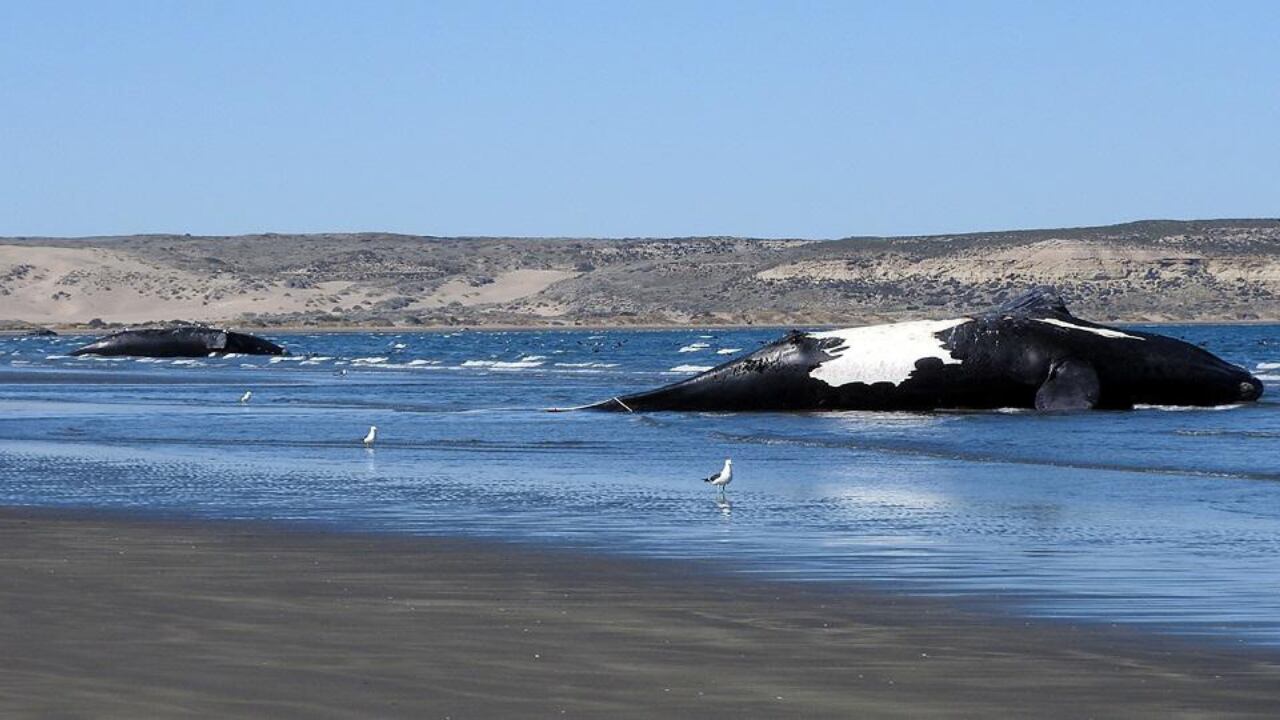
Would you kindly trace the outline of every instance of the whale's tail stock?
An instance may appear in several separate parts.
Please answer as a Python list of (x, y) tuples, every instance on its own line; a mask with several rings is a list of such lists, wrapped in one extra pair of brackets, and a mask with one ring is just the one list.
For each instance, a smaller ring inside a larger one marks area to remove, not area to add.
[(762, 385), (772, 388), (772, 404), (779, 409), (796, 409), (806, 406), (809, 392), (806, 388), (809, 369), (829, 357), (823, 352), (831, 343), (793, 330), (782, 338), (695, 375), (658, 388), (626, 395), (616, 395), (592, 404), (568, 408), (552, 408), (553, 412), (588, 410), (635, 413), (648, 411), (676, 409), (710, 411), (725, 411), (755, 409), (760, 403)]
[(635, 412), (621, 397), (615, 396), (606, 400), (599, 402), (586, 405), (563, 408), (559, 407), (547, 408), (546, 411), (554, 413), (569, 412), (587, 410), (618, 411)]

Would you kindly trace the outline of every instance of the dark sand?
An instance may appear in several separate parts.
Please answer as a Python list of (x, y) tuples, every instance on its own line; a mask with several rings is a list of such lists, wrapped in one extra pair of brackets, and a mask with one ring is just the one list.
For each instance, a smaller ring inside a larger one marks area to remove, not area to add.
[(105, 514), (19, 510), (0, 511), (0, 717), (296, 717), (300, 718), (441, 717), (1042, 717), (1273, 716), (1280, 711), (1280, 665), (1270, 656), (1115, 630), (995, 619), (937, 603), (869, 592), (725, 580), (699, 564), (636, 562), (465, 541), (376, 537), (290, 530), (249, 523), (140, 520)]

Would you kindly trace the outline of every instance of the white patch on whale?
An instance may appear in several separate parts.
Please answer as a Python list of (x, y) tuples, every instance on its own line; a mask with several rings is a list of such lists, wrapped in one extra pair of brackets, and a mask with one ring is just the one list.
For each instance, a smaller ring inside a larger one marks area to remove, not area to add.
[(1112, 329), (1081, 326), (1062, 320), (1054, 318), (1035, 318), (1036, 321), (1053, 325), (1064, 328), (1082, 331), (1091, 333), (1108, 338), (1124, 338), (1138, 340), (1145, 340), (1142, 338)]
[(835, 358), (821, 364), (810, 372), (810, 376), (832, 387), (838, 387), (853, 383), (866, 383), (889, 382), (897, 385), (909, 378), (916, 369), (916, 362), (928, 357), (936, 358), (949, 365), (962, 362), (952, 356), (935, 334), (971, 321), (968, 317), (944, 320), (905, 322), (852, 328), (814, 333), (810, 336), (821, 339), (838, 338), (842, 344), (825, 351)]

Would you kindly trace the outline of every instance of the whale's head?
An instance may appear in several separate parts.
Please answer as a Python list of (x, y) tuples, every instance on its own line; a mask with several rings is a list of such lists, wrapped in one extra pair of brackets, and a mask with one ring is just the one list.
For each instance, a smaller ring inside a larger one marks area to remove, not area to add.
[(1257, 401), (1265, 390), (1262, 381), (1245, 369), (1192, 344), (1170, 338), (1155, 339), (1149, 336), (1148, 349), (1155, 351), (1133, 359), (1143, 367), (1141, 387), (1134, 395), (1135, 402), (1157, 404), (1180, 404), (1206, 406), (1229, 405)]
[(1256, 377), (1250, 375), (1245, 379), (1240, 381), (1238, 385), (1239, 397), (1240, 401), (1251, 402), (1258, 400), (1263, 393), (1263, 383)]
[(1191, 389), (1191, 394), (1199, 401), (1195, 404), (1212, 405), (1226, 405), (1257, 401), (1265, 391), (1262, 381), (1243, 368), (1204, 351), (1209, 360), (1193, 364), (1188, 368), (1186, 382)]

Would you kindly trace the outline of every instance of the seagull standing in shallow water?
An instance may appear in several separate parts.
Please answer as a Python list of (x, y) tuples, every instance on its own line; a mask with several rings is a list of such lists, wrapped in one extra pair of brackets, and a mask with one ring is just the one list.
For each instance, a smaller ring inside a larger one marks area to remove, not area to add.
[(251, 390), (246, 390), (239, 400), (240, 404), (245, 404), (249, 402), (253, 394)]
[(732, 480), (732, 459), (726, 459), (723, 468), (719, 472), (703, 479), (704, 481), (718, 487), (721, 495), (725, 493), (725, 488)]
[(371, 426), (367, 434), (362, 441), (366, 448), (372, 447), (376, 439), (377, 431), (377, 426)]

